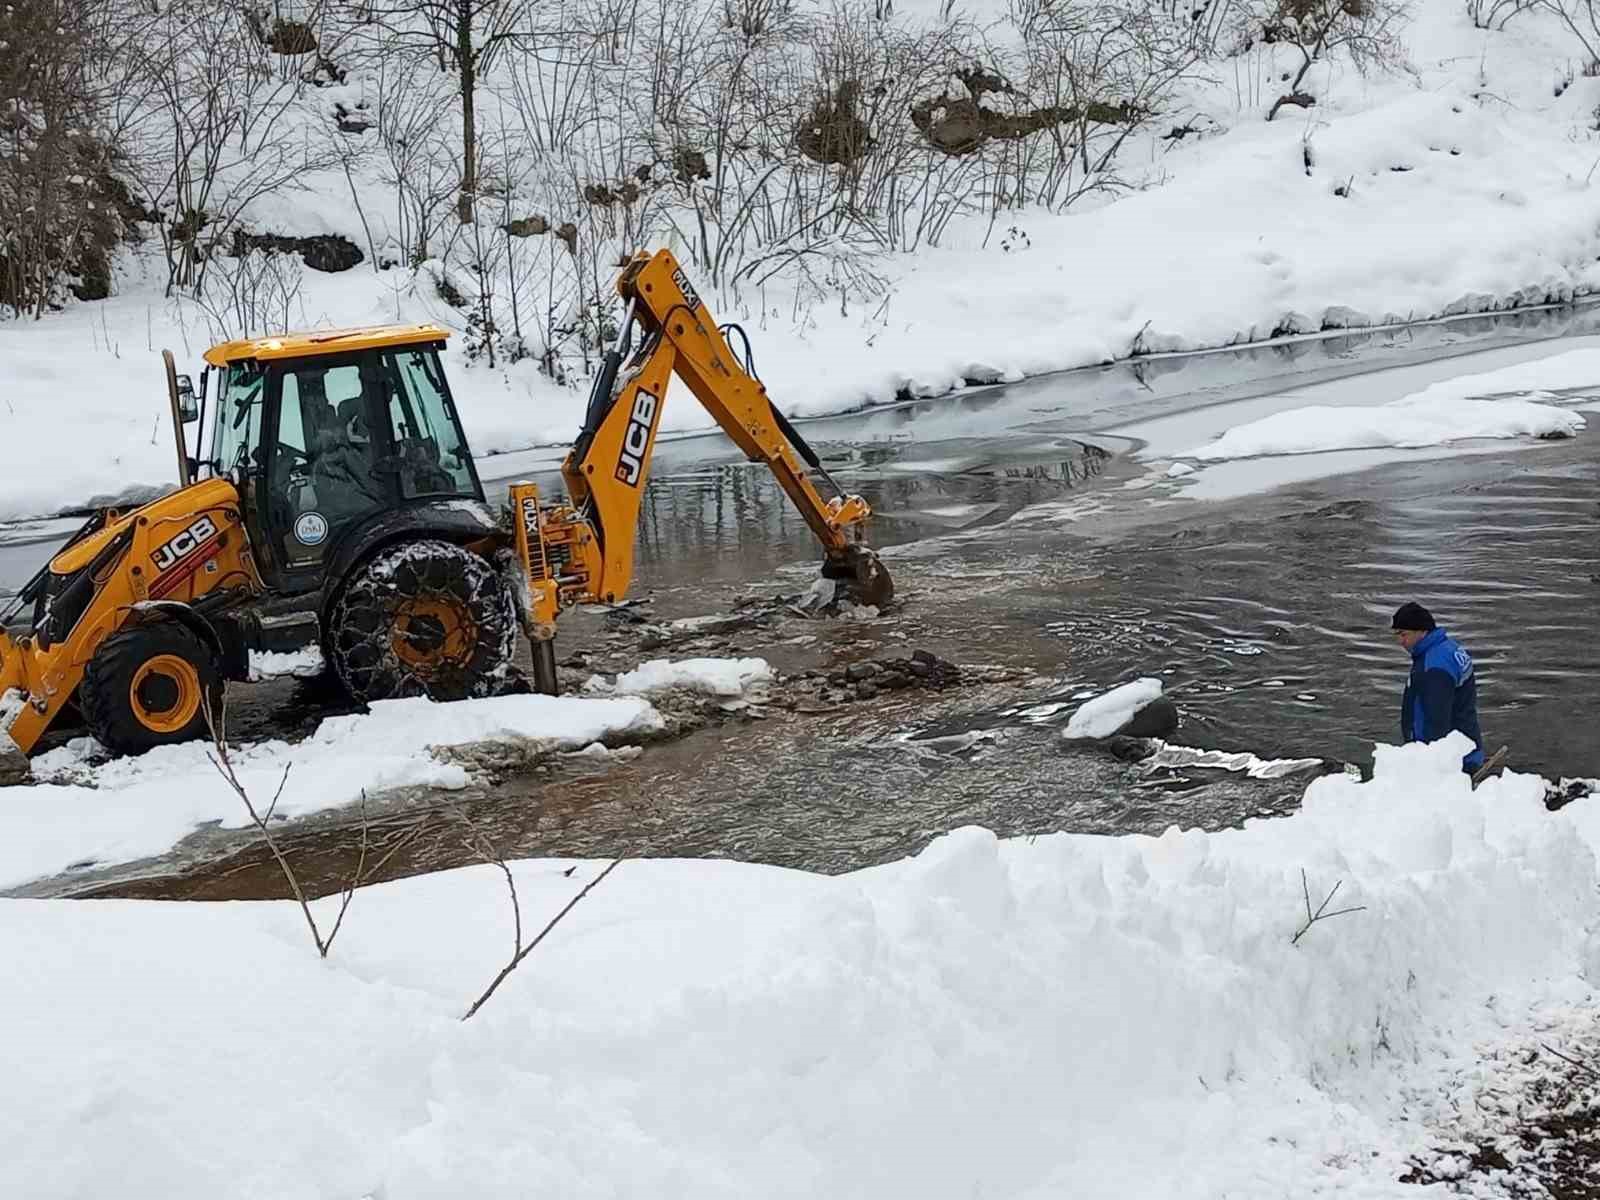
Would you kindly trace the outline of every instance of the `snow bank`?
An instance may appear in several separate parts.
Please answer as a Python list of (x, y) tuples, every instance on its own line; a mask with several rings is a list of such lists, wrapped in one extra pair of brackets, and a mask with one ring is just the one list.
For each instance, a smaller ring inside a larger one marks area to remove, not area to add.
[[(525, 695), (437, 704), (422, 698), (378, 702), (369, 713), (328, 718), (307, 741), (292, 745), (277, 740), (231, 749), (235, 771), (261, 811), (284, 782), (276, 813), (288, 818), (353, 803), (361, 796), (411, 784), (459, 790), (470, 778), (464, 766), (435, 757), (429, 749), (488, 741), (540, 741), (557, 748), (577, 748), (609, 735), (646, 732), (661, 728), (661, 717), (647, 701), (634, 697), (576, 698)], [(161, 853), (202, 824), (217, 823), (226, 828), (249, 825), (249, 817), (207, 757), (210, 747), (202, 741), (159, 749), (92, 767), (93, 741), (82, 739), (33, 761), (34, 786), (0, 787), (6, 837), (0, 840), (0, 886), (12, 886), (73, 867), (129, 861)]]
[(639, 667), (618, 675), (612, 684), (596, 675), (587, 684), (588, 689), (628, 695), (646, 695), (666, 690), (681, 689), (699, 692), (714, 696), (737, 696), (756, 684), (771, 682), (775, 677), (771, 666), (760, 657), (734, 659), (700, 658), (681, 660), (656, 659), (642, 663)]
[(1418, 395), (1380, 406), (1315, 406), (1293, 409), (1232, 428), (1211, 443), (1186, 452), (1183, 457), (1211, 461), (1262, 456), (1373, 448), (1418, 448), (1478, 438), (1573, 437), (1586, 426), (1584, 418), (1575, 412), (1545, 404), (1514, 400), (1465, 399), (1449, 393), (1458, 389), (1446, 384), (1446, 395)]
[(1137, 712), (1162, 695), (1163, 686), (1159, 678), (1145, 677), (1118, 687), (1081, 705), (1073, 714), (1062, 734), (1065, 739), (1087, 739), (1107, 737), (1113, 734), (1135, 716)]
[[(362, 890), (328, 961), (318, 960), (293, 905), (12, 902), (0, 927), (0, 957), (27, 965), (28, 985), (0, 992), (0, 1013), (13, 1048), (0, 1109), (0, 1193), (50, 1200), (80, 1195), (486, 1197), (919, 1197), (1008, 1199), (1334, 1196), (1415, 1198), (1404, 1159), (1427, 1140), (1411, 1100), (1475, 1065), (1480, 1049), (1525, 1035), (1561, 1002), (1593, 1008), (1596, 820), (1579, 806), (1546, 814), (1537, 781), (1510, 775), (1472, 794), (1457, 767), (1463, 747), (1448, 741), (1379, 753), (1373, 782), (1328, 778), (1312, 784), (1301, 813), (1232, 831), (1121, 838), (1063, 835), (1002, 842), (979, 828), (956, 830), (911, 860), (836, 878), (720, 861), (626, 861), (588, 897), (470, 1023), (456, 1020), (505, 960), (513, 921), (499, 872), (477, 867)], [(599, 871), (596, 865), (532, 861), (514, 865), (525, 927), (544, 921)], [(1338, 905), (1362, 907), (1291, 938), (1304, 922), (1302, 871), (1314, 905), (1339, 881)], [(107, 1019), (107, 981), (115, 981), (115, 1019)]]

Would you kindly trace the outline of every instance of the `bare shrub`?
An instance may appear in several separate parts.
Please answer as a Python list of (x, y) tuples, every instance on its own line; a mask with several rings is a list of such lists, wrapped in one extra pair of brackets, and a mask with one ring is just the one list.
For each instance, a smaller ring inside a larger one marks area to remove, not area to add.
[(674, 14), (664, 2), (659, 19), (666, 34), (655, 43), (648, 121), (659, 133), (653, 157), (672, 166), (668, 182), (679, 202), (664, 214), (685, 246), (696, 269), (713, 290), (730, 283), (759, 234), (758, 226), (774, 195), (772, 188), (796, 160), (791, 138), (800, 109), (799, 47), (807, 31), (803, 20), (777, 8), (759, 34), (747, 35), (741, 28), (704, 28), (695, 12), (684, 5)]
[(201, 288), (206, 267), (219, 247), (227, 244), (246, 209), (260, 197), (278, 191), (305, 188), (307, 176), (338, 166), (338, 157), (325, 137), (292, 137), (290, 131), (308, 130), (297, 108), (301, 81), (280, 78), (264, 45), (241, 10), (226, 0), (172, 0), (162, 11), (141, 52), (141, 70), (152, 85), (158, 133), (145, 139), (136, 167), (148, 201), (161, 218), (161, 233), (169, 270), (168, 288)]
[(390, 242), (399, 260), (414, 267), (432, 256), (434, 241), (447, 217), (451, 200), (460, 187), (460, 166), (440, 117), (449, 104), (449, 92), (433, 77), (417, 78), (414, 70), (402, 59), (381, 59), (376, 68), (377, 133), (385, 161), (380, 177), (394, 192), (394, 224)]
[(276, 73), (282, 81), (303, 78), (319, 64), (331, 62), (336, 56), (347, 25), (342, 20), (343, 0), (271, 0), (270, 5), (263, 0), (246, 0), (240, 10), (257, 39), (274, 56)]
[[(518, 126), (532, 149), (550, 155), (571, 149), (585, 129), (600, 117), (593, 77), (614, 39), (623, 35), (617, 30), (606, 30), (587, 37), (556, 36), (540, 43), (527, 53), (511, 56), (504, 73)], [(615, 18), (607, 11), (595, 14), (596, 24), (605, 24)]]
[(1511, 19), (1519, 14), (1540, 6), (1540, 0), (1466, 0), (1466, 10), (1475, 27), (1479, 29), (1501, 31)]
[[(208, 331), (216, 342), (247, 337), (261, 337), (287, 333), (293, 326), (306, 324), (302, 300), (303, 270), (300, 258), (292, 254), (255, 250), (237, 257), (219, 255), (205, 275), (193, 298), (207, 320)], [(301, 316), (297, 322), (293, 315), (298, 307)]]
[(1395, 64), (1402, 53), (1397, 31), (1405, 15), (1405, 8), (1394, 0), (1275, 0), (1263, 13), (1263, 38), (1269, 42), (1293, 45), (1301, 57), (1301, 64), (1284, 92), (1272, 105), (1266, 117), (1271, 121), (1284, 106), (1309, 107), (1315, 104), (1315, 97), (1300, 88), (1311, 67), (1335, 51), (1341, 51), (1358, 70)]
[(134, 50), (150, 20), (148, 11), (121, 0), (36, 0), (0, 9), (0, 113), (0, 308), (37, 317), (71, 291), (92, 300), (110, 294), (109, 255), (125, 229), (119, 206), (131, 202), (113, 175), (123, 164), (125, 143), (142, 118), (140, 81), (129, 72)]
[(1162, 0), (1161, 10), (1168, 19), (1187, 27), (1187, 37), (1193, 48), (1203, 57), (1210, 57), (1226, 47), (1239, 26), (1248, 19), (1248, 0)]
[[(1582, 47), (1585, 57), (1585, 74), (1591, 74), (1593, 68), (1600, 67), (1600, 14), (1596, 11), (1595, 0), (1532, 0), (1528, 7), (1537, 7), (1554, 13), (1561, 22)], [(1502, 25), (1507, 18), (1512, 14), (1505, 14)]]
[(1313, 910), (1311, 902), (1307, 873), (1301, 869), (1305, 919), (1291, 938), (1291, 946), (1297, 945), (1302, 938), (1317, 923), (1344, 915), (1365, 911), (1365, 905), (1350, 906), (1331, 911), (1327, 910), (1342, 886), (1342, 879), (1336, 882), (1317, 907)]
[(1087, 192), (1116, 184), (1111, 166), (1128, 137), (1158, 113), (1177, 85), (1195, 74), (1201, 65), (1202, 47), (1186, 17), (1175, 17), (1166, 0), (1116, 0), (1112, 2), (1070, 3), (1065, 0), (1012, 0), (1011, 17), (1023, 34), (1027, 64), (1025, 96), (1047, 152), (1034, 163), (1020, 157), (1012, 189), (1016, 200), (1063, 207)]
[[(521, 904), (514, 875), (505, 857), (482, 828), (475, 823), (463, 807), (456, 806), (453, 813), (463, 830), (462, 844), (478, 861), (495, 866), (502, 875), (507, 887), (513, 919), (514, 945), (506, 963), (461, 1017), (463, 1022), (477, 1014), (505, 981), (593, 889), (605, 880), (626, 858), (615, 858), (592, 878), (529, 940), (524, 939)], [(577, 868), (571, 868), (565, 873), (570, 877)]]
[(818, 165), (812, 213), (800, 207), (806, 196), (798, 193), (790, 203), (799, 210), (789, 225), (805, 229), (816, 212), (828, 211), (826, 232), (866, 234), (882, 249), (911, 251), (924, 244), (936, 244), (951, 218), (976, 207), (984, 175), (982, 162), (949, 156), (919, 132), (911, 114), (940, 90), (963, 64), (985, 53), (976, 31), (961, 21), (920, 28), (877, 20), (863, 3), (837, 3), (817, 31), (809, 90), (810, 105), (797, 130), (799, 149)]

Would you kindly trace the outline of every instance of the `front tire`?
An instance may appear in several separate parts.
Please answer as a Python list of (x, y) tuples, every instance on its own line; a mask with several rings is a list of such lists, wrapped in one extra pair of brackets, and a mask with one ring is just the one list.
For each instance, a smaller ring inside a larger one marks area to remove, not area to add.
[(426, 695), (438, 701), (495, 695), (508, 679), (518, 628), (511, 596), (489, 561), (458, 546), (438, 540), (421, 540), (381, 551), (355, 571), (333, 607), (327, 641), (338, 678), (354, 699), (363, 703), (401, 696)]
[(211, 650), (196, 635), (180, 625), (163, 622), (126, 629), (107, 637), (89, 661), (77, 694), (87, 727), (100, 744), (117, 754), (136, 755), (154, 747), (209, 736), (208, 707), (215, 712), (221, 703), (222, 685), (219, 667)]

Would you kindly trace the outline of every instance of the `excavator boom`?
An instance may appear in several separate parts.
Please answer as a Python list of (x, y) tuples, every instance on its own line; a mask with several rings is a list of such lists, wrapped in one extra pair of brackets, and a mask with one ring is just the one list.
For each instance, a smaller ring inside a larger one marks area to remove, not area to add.
[(861, 537), (871, 509), (861, 497), (841, 492), (826, 500), (813, 483), (808, 468), (829, 479), (818, 458), (770, 399), (763, 383), (733, 353), (720, 329), (671, 252), (637, 255), (622, 271), (616, 287), (627, 306), (623, 327), (596, 380), (582, 429), (562, 467), (569, 503), (544, 507), (532, 483), (512, 485), (513, 509), (519, 516), (518, 547), (531, 584), (526, 619), (535, 645), (550, 638), (558, 611), (574, 603), (615, 602), (625, 597), (633, 577), (635, 532), (668, 384), (676, 374), (750, 461), (764, 462), (824, 548), (823, 575), (841, 581), (859, 603), (883, 605), (893, 596), (892, 580)]

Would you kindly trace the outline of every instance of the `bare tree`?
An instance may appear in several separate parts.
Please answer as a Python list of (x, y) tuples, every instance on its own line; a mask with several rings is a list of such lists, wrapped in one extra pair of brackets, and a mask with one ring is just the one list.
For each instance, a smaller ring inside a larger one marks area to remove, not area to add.
[(436, 62), (440, 70), (455, 74), (462, 126), (461, 168), (457, 212), (461, 224), (473, 222), (478, 189), (479, 155), (477, 96), (479, 85), (505, 49), (514, 44), (533, 44), (535, 31), (529, 26), (531, 8), (528, 0), (382, 0), (363, 11), (383, 34), (382, 44), (374, 48), (381, 54), (409, 51), (411, 59), (428, 58)]

